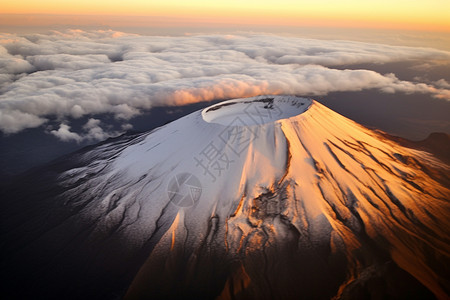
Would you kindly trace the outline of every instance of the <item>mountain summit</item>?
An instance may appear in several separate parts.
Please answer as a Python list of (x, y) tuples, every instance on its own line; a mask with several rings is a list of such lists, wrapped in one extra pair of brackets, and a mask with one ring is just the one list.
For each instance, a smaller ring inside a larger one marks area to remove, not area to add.
[(434, 298), (445, 299), (449, 296), (450, 252), (450, 191), (446, 185), (449, 167), (426, 152), (403, 147), (310, 99), (291, 96), (261, 96), (222, 102), (191, 114), (147, 133), (121, 137), (64, 158), (17, 180), (3, 192), (4, 208), (2, 212), (3, 268), (9, 272), (3, 294), (14, 296), (40, 298), (105, 298), (146, 299), (194, 297), (212, 299), (345, 299)]

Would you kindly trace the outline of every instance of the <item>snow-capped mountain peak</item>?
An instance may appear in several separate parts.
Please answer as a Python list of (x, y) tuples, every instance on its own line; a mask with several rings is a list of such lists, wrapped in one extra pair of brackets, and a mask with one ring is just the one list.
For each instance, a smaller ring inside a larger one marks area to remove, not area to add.
[[(63, 191), (52, 197), (70, 213), (50, 235), (61, 234), (63, 229), (83, 237), (78, 247), (88, 254), (82, 257), (63, 246), (71, 243), (63, 238), (57, 248), (74, 260), (88, 262), (103, 267), (113, 261), (112, 275), (127, 274), (126, 299), (190, 295), (227, 298), (303, 298), (357, 297), (363, 288), (373, 292), (367, 281), (385, 277), (384, 294), (392, 293), (388, 284), (412, 281), (442, 299), (447, 297), (446, 269), (440, 266), (442, 261), (449, 262), (449, 189), (439, 184), (435, 169), (448, 171), (448, 167), (425, 152), (405, 148), (309, 99), (291, 96), (260, 96), (251, 98), (230, 100), (205, 108), (150, 132), (101, 145), (79, 156), (79, 167), (66, 169), (58, 176), (57, 185)], [(49, 236), (41, 235), (31, 242), (38, 247), (48, 243)], [(97, 261), (106, 246), (119, 248), (105, 258)], [(99, 276), (98, 272), (86, 270), (87, 274)]]

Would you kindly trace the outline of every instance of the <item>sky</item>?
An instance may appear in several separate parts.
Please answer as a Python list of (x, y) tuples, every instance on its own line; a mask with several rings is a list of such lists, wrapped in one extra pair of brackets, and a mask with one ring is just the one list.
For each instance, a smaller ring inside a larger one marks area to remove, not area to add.
[[(45, 0), (37, 1), (31, 0), (6, 1), (2, 0), (0, 13), (10, 15), (2, 18), (1, 24), (29, 26), (45, 23), (54, 24), (68, 22), (73, 22), (79, 25), (96, 24), (123, 26), (139, 26), (159, 23), (161, 17), (165, 18), (165, 26), (177, 26), (197, 24), (209, 24), (217, 26), (231, 26), (248, 24), (266, 26), (308, 26), (333, 27), (373, 28), (417, 30), (450, 32), (450, 19), (447, 14), (450, 9), (450, 2), (446, 0), (363, 0), (316, 0), (312, 1), (300, 0), (217, 0), (213, 1), (197, 0), (186, 1), (182, 0), (167, 0), (163, 1), (145, 0), (99, 0), (95, 1), (87, 0), (67, 0), (63, 1)], [(58, 19), (62, 15), (72, 15), (71, 19)], [(135, 16), (148, 17), (143, 19), (131, 17)]]
[[(142, 1), (134, 0), (64, 1), (0, 0), (0, 170), (6, 169), (4, 162), (13, 162), (22, 152), (21, 160), (30, 159), (30, 165), (38, 163), (41, 153), (50, 153), (56, 143), (73, 145), (67, 151), (133, 130), (147, 130), (152, 129), (138, 124), (146, 123), (146, 115), (161, 108), (177, 109), (187, 105), (207, 105), (212, 101), (268, 94), (293, 94), (312, 97), (358, 122), (397, 135), (418, 140), (435, 131), (450, 133), (450, 17), (450, 0), (401, 0), (393, 1), (317, 0), (313, 1), (291, 0)], [(30, 135), (46, 141), (42, 148), (33, 152), (37, 142)]]

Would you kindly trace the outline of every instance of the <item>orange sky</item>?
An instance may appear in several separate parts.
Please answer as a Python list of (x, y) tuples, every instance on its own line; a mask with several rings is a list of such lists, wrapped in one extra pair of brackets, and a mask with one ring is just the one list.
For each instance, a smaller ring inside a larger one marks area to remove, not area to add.
[[(325, 26), (404, 29), (450, 31), (450, 1), (444, 0), (320, 0), (309, 1), (301, 0), (184, 0), (125, 0), (39, 0), (26, 0), (6, 1), (2, 0), (0, 14), (21, 14), (3, 18), (3, 23), (8, 22), (12, 25), (32, 25), (53, 18), (53, 23), (58, 19), (58, 15), (82, 15), (77, 21), (82, 25), (87, 22), (92, 22), (92, 15), (103, 16), (95, 19), (104, 25), (133, 26), (142, 26), (143, 18), (133, 20), (132, 16), (153, 16), (155, 23), (163, 17), (177, 24), (193, 24), (197, 23), (222, 24), (282, 25), (287, 26)], [(127, 16), (127, 18), (113, 18), (112, 16)], [(23, 17), (30, 14), (39, 14), (31, 17)], [(148, 25), (154, 25), (150, 17)]]

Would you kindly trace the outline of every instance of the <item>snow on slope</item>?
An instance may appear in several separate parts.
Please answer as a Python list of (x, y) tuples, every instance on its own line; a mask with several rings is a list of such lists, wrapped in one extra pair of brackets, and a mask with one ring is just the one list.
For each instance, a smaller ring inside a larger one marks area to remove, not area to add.
[(430, 170), (447, 167), (426, 153), (401, 147), (310, 99), (291, 96), (262, 96), (226, 101), (204, 109), (123, 143), (106, 143), (84, 154), (85, 165), (64, 172), (58, 179), (65, 192), (58, 198), (76, 211), (76, 218), (90, 225), (85, 244), (97, 244), (100, 239), (118, 239), (127, 249), (122, 252), (124, 262), (139, 249), (145, 249), (143, 261), (126, 294), (127, 299), (198, 293), (202, 289), (215, 296), (259, 299), (301, 297), (310, 298), (355, 297), (358, 286), (383, 271), (387, 263), (391, 262), (420, 282), (441, 299), (448, 297), (449, 284), (445, 281), (450, 253), (449, 190), (437, 182)]

